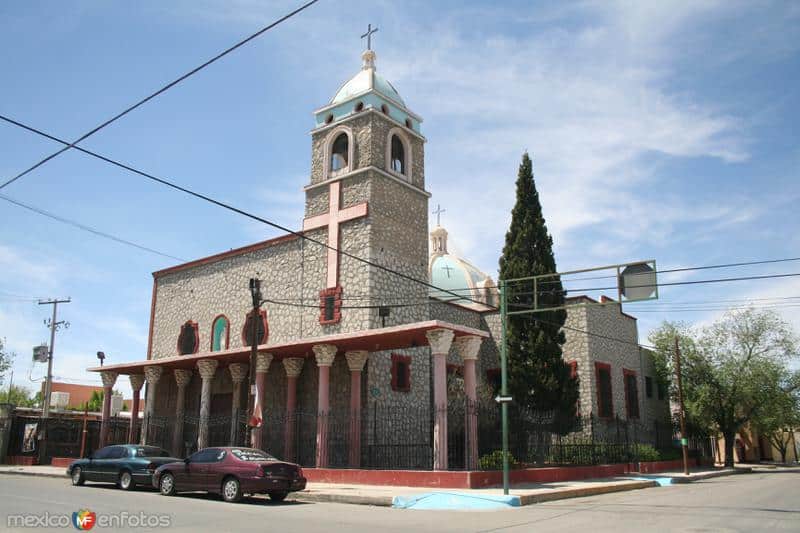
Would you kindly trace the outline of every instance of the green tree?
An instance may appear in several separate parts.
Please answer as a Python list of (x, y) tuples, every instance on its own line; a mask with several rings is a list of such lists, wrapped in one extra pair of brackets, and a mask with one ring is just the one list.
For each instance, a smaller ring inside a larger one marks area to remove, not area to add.
[(709, 428), (722, 434), (725, 442), (725, 467), (733, 467), (735, 434), (744, 426), (771, 415), (778, 390), (782, 390), (791, 375), (788, 365), (789, 360), (797, 354), (797, 341), (789, 326), (774, 312), (748, 309), (730, 312), (710, 326), (699, 329), (680, 323), (665, 322), (650, 334), (649, 340), (656, 348), (660, 382), (670, 382), (672, 398), (676, 398), (675, 383), (671, 378), (673, 374), (674, 338), (678, 337), (682, 358), (682, 372), (687, 420), (692, 426)]
[(19, 407), (36, 407), (35, 397), (31, 396), (31, 391), (28, 389), (20, 386), (12, 385), (9, 389), (3, 390), (0, 394), (0, 403), (10, 403)]
[(765, 436), (772, 445), (780, 451), (782, 463), (786, 463), (787, 452), (793, 441), (793, 430), (800, 428), (800, 373), (796, 372), (788, 376), (782, 373), (773, 377), (770, 381), (774, 383), (773, 387), (769, 390), (764, 391), (765, 402), (770, 408), (762, 410), (758, 417), (753, 420), (751, 427), (757, 431), (759, 435)]
[(93, 390), (90, 399), (87, 404), (88, 411), (95, 412), (102, 411), (103, 404), (104, 398), (104, 390)]
[(14, 356), (15, 354), (7, 352), (5, 345), (6, 343), (5, 339), (0, 338), (0, 387), (5, 383), (5, 377), (7, 373), (10, 369), (13, 363)]
[[(566, 313), (563, 309), (532, 314), (509, 316), (507, 328), (508, 366), (509, 391), (518, 405), (540, 411), (553, 411), (561, 422), (571, 421), (575, 416), (578, 397), (578, 381), (571, 376), (570, 368), (562, 358), (562, 347), (565, 337), (562, 327), (566, 320)], [(512, 211), (511, 225), (506, 235), (503, 253), (500, 259), (500, 278), (504, 280), (555, 273), (556, 269), (552, 239), (548, 232), (534, 181), (531, 158), (525, 153), (520, 164), (516, 186), (516, 203)], [(565, 293), (558, 276), (538, 281), (535, 289), (538, 308), (563, 306)], [(507, 299), (510, 311), (534, 307), (534, 287), (532, 281), (508, 285)]]

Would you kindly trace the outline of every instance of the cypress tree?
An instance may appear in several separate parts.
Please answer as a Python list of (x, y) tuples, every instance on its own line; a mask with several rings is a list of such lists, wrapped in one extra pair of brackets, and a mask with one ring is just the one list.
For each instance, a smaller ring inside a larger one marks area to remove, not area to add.
[[(562, 358), (562, 347), (565, 337), (562, 327), (566, 320), (566, 311), (562, 309), (508, 317), (507, 330), (509, 392), (520, 407), (542, 412), (553, 412), (562, 427), (568, 424), (575, 416), (578, 397), (578, 382), (571, 375), (571, 369)], [(548, 233), (533, 175), (531, 160), (527, 152), (522, 157), (516, 185), (516, 203), (512, 211), (511, 225), (506, 235), (503, 253), (500, 259), (500, 278), (506, 280), (557, 272), (552, 239)], [(539, 279), (536, 286), (538, 308), (564, 306), (565, 293), (559, 277)], [(507, 299), (509, 311), (533, 308), (533, 282), (507, 284)]]

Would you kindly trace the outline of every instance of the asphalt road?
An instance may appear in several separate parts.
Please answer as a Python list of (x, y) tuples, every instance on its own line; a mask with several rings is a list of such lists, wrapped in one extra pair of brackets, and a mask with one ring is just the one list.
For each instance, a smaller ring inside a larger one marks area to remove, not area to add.
[[(287, 502), (275, 504), (261, 498), (250, 498), (239, 504), (227, 504), (215, 497), (197, 494), (169, 497), (143, 490), (125, 493), (109, 486), (91, 485), (72, 487), (67, 480), (9, 475), (0, 475), (0, 531), (29, 531), (33, 528), (7, 527), (9, 515), (31, 514), (41, 517), (48, 512), (52, 520), (85, 508), (97, 513), (98, 524), (92, 531), (110, 530), (99, 522), (124, 512), (140, 520), (139, 512), (149, 513), (150, 519), (168, 521), (169, 526), (152, 528), (128, 527), (130, 531), (233, 532), (256, 531), (362, 532), (427, 531), (445, 532), (482, 531), (520, 532), (575, 531), (603, 532), (678, 531), (800, 531), (800, 469), (724, 477), (690, 484), (552, 502), (503, 511), (476, 512), (413, 511), (344, 504)], [(75, 530), (70, 522), (66, 527), (46, 528), (55, 531)]]

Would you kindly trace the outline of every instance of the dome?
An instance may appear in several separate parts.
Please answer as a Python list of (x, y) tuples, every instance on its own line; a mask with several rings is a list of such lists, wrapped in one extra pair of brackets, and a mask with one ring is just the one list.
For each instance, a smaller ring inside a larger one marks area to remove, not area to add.
[(337, 92), (331, 100), (330, 104), (335, 105), (346, 101), (354, 96), (361, 94), (371, 89), (390, 99), (404, 106), (405, 103), (391, 83), (377, 73), (375, 66), (375, 53), (371, 50), (366, 50), (362, 55), (363, 63), (362, 70), (345, 83)]
[[(485, 306), (495, 307), (497, 301), (495, 297), (497, 293), (496, 285), (491, 277), (466, 260), (448, 252), (447, 247), (447, 231), (438, 225), (431, 233), (431, 248), (432, 252), (429, 263), (430, 283), (439, 289), (430, 289), (429, 293), (431, 297), (460, 304), (468, 307), (485, 309)], [(445, 291), (449, 291), (470, 298), (468, 299), (459, 299)], [(470, 300), (476, 300), (486, 305), (478, 304)]]

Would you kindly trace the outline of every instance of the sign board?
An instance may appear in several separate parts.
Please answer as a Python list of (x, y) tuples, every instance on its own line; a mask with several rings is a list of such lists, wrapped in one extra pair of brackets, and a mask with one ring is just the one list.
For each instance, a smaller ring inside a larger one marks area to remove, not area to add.
[(35, 445), (38, 423), (29, 423), (24, 425), (24, 430), (22, 448), (22, 452), (28, 453), (35, 451)]
[(686, 438), (681, 438), (681, 445), (684, 446), (688, 446), (688, 439)]
[(508, 403), (512, 402), (512, 397), (508, 396), (502, 396), (498, 395), (494, 400), (498, 403)]
[(627, 302), (649, 300), (658, 298), (656, 269), (655, 262), (650, 263), (646, 262), (628, 264), (620, 271), (618, 279), (619, 289), (621, 295)]
[(33, 348), (33, 362), (47, 363), (49, 355), (49, 350), (47, 344), (42, 344)]

